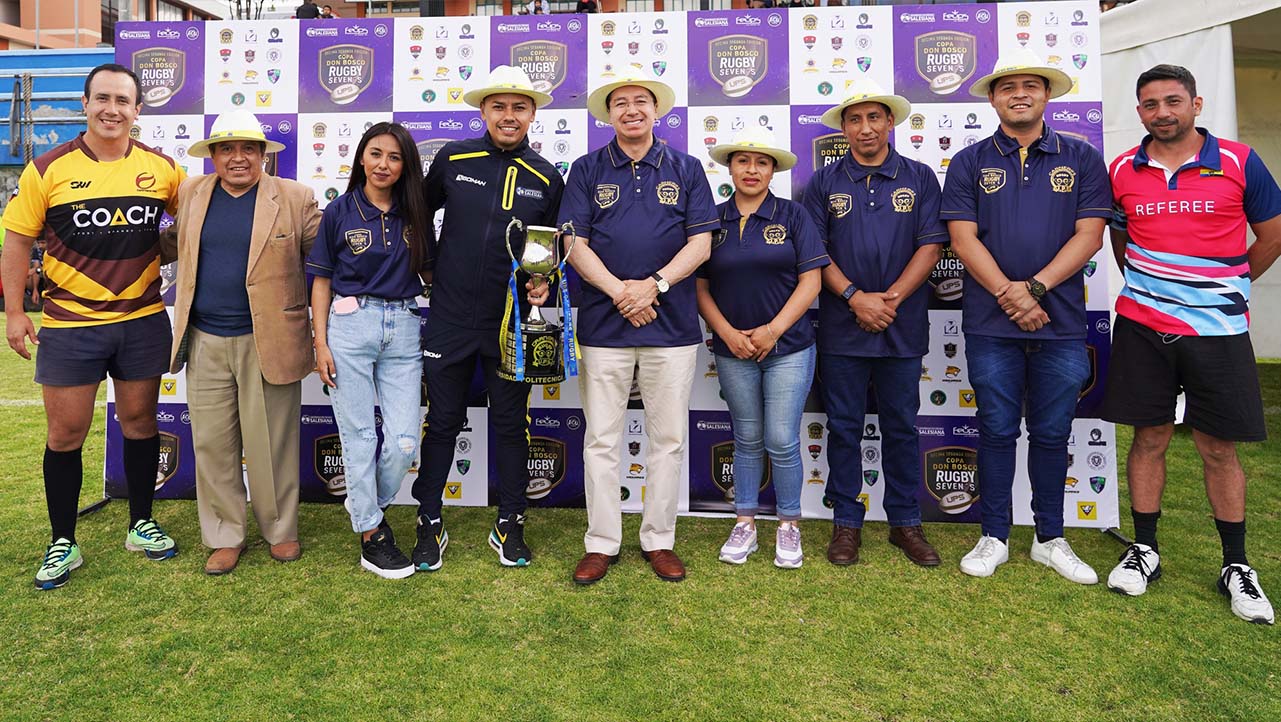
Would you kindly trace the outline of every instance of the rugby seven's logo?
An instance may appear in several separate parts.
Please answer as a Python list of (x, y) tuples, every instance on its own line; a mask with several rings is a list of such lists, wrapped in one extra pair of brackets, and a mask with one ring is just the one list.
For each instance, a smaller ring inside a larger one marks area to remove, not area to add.
[(829, 212), (837, 218), (843, 217), (849, 213), (852, 208), (852, 197), (848, 194), (841, 193), (839, 194), (831, 194), (828, 199), (829, 205)]
[(359, 255), (368, 250), (372, 245), (372, 233), (367, 229), (355, 229), (346, 231), (345, 236), (346, 241), (353, 254)]
[(983, 168), (980, 172), (978, 179), (979, 186), (985, 193), (990, 194), (997, 192), (1006, 184), (1006, 170), (999, 168)]
[(599, 208), (604, 209), (613, 205), (619, 199), (619, 186), (615, 184), (598, 184), (595, 189), (595, 201)]

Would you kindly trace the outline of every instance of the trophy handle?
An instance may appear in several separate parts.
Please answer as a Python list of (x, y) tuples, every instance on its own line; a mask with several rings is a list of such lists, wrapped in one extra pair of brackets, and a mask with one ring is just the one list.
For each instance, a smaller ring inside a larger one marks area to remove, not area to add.
[(505, 235), (505, 246), (508, 251), (510, 259), (515, 263), (516, 260), (510, 244), (511, 232), (513, 226), (519, 230), (523, 231), (524, 227), (520, 220), (515, 217), (513, 217), (506, 228)]
[(560, 228), (559, 230), (562, 236), (566, 233), (567, 228), (570, 239), (569, 247), (565, 251), (563, 256), (560, 260), (565, 263), (569, 258), (576, 241), (576, 233), (572, 221), (566, 221)]

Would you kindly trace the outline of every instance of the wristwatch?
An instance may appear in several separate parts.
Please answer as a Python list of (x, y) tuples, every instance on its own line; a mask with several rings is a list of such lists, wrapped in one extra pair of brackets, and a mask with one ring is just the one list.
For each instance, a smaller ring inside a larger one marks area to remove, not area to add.
[(844, 290), (841, 295), (842, 299), (848, 302), (857, 291), (857, 289), (853, 283), (850, 283)]
[(1029, 293), (1039, 302), (1043, 299), (1047, 292), (1047, 289), (1045, 285), (1034, 277), (1030, 277), (1026, 282)]
[(656, 272), (650, 276), (656, 283), (658, 292), (661, 294), (667, 293), (671, 285)]

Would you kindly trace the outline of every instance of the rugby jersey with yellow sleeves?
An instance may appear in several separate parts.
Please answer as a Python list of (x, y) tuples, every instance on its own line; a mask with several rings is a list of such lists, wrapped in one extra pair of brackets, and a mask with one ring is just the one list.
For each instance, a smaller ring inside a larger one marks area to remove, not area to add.
[(82, 135), (45, 153), (26, 166), (20, 178), (18, 191), (3, 214), (4, 229), (35, 238), (49, 228), (43, 265), (47, 283), (42, 323), (44, 327), (83, 327), (126, 321), (165, 311), (160, 295), (159, 226), (164, 211), (174, 212), (178, 188), (186, 173), (171, 158), (134, 140), (123, 158), (108, 162), (99, 161), (84, 141)]

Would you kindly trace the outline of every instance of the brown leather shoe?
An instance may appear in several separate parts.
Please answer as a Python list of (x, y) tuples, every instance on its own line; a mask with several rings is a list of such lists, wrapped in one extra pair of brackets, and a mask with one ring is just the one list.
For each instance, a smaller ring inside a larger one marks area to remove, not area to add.
[(648, 561), (656, 575), (664, 581), (677, 582), (684, 580), (686, 576), (686, 572), (683, 562), (672, 550), (656, 550), (652, 551), (642, 551), (642, 556)]
[(228, 547), (215, 549), (208, 558), (205, 567), (205, 573), (214, 576), (227, 574), (234, 570), (238, 564), (239, 558), (244, 551), (244, 547)]
[(299, 542), (294, 540), (271, 545), (269, 550), (272, 558), (279, 562), (291, 562), (300, 558), (301, 554), (301, 546)]
[(831, 540), (827, 548), (827, 558), (830, 563), (841, 566), (847, 566), (855, 564), (859, 561), (859, 552), (861, 545), (861, 529), (856, 528), (844, 527), (834, 525)]
[(938, 552), (925, 538), (922, 527), (918, 525), (906, 527), (891, 527), (889, 534), (890, 543), (901, 549), (909, 560), (918, 565), (928, 567), (938, 566), (941, 562)]
[(600, 553), (587, 553), (579, 561), (573, 574), (573, 580), (576, 584), (583, 585), (593, 584), (605, 577), (610, 566), (615, 564), (620, 560), (618, 555), (608, 555)]

